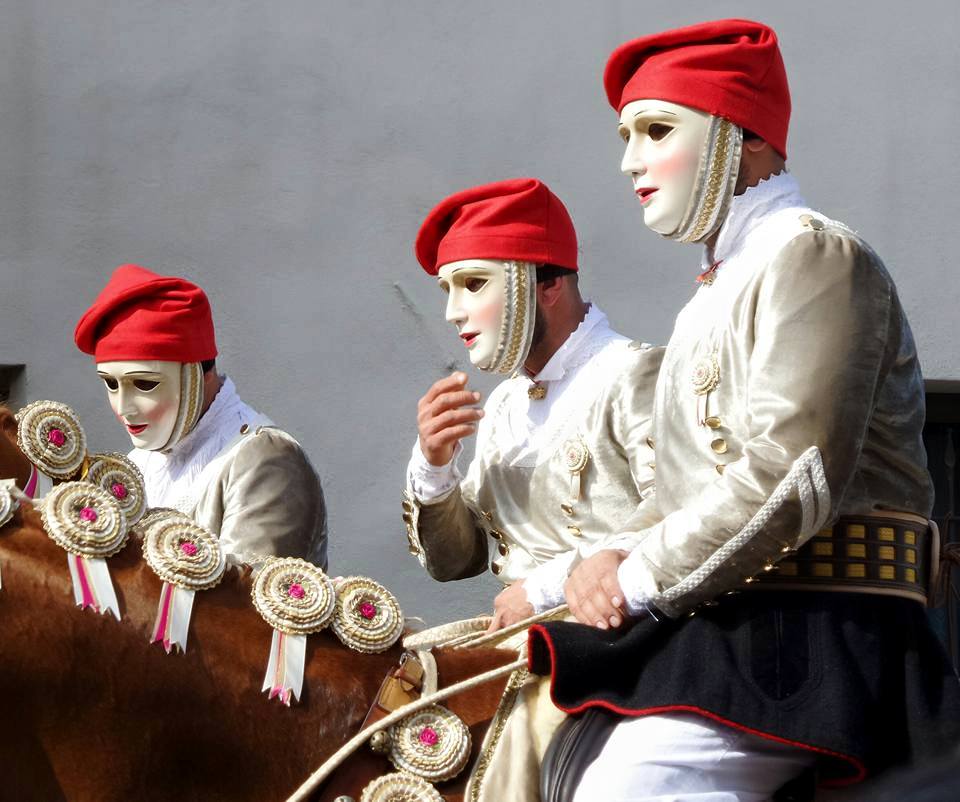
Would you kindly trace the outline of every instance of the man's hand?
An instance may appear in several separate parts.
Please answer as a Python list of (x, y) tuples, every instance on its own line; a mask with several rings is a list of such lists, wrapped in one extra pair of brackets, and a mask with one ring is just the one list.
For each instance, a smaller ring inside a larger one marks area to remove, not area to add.
[(494, 601), (494, 609), (493, 618), (487, 632), (493, 632), (511, 625), (534, 615), (534, 608), (528, 601), (523, 580), (513, 583), (498, 594)]
[(628, 555), (627, 550), (607, 549), (598, 552), (578, 565), (567, 580), (564, 587), (566, 599), (571, 611), (579, 622), (603, 629), (620, 626), (626, 618), (623, 608), (624, 594), (620, 586), (617, 573), (619, 566)]
[(466, 390), (467, 378), (465, 373), (457, 371), (446, 377), (435, 382), (418, 403), (418, 429), (420, 448), (428, 463), (438, 467), (448, 464), (452, 459), (458, 442), (475, 431), (477, 422), (483, 415), (483, 410), (469, 405), (476, 404), (480, 399), (480, 393)]

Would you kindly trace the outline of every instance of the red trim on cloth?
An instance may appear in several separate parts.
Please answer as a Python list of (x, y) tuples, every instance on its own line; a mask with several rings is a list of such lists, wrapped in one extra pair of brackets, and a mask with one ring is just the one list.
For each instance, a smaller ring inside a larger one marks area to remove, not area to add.
[(534, 624), (528, 631), (528, 669), (533, 670), (532, 656), (535, 634), (540, 634), (549, 651), (551, 667), (550, 690), (551, 700), (557, 708), (568, 714), (579, 714), (592, 707), (603, 708), (618, 714), (631, 717), (638, 717), (670, 712), (685, 712), (697, 714), (728, 727), (773, 741), (837, 759), (850, 765), (856, 772), (854, 776), (825, 780), (818, 784), (824, 787), (845, 787), (861, 782), (867, 777), (866, 766), (857, 758), (822, 747), (788, 739), (735, 722), (706, 709), (690, 705), (671, 705), (638, 709), (624, 708), (602, 700), (593, 701), (574, 707), (567, 707), (558, 702), (555, 695), (556, 667), (556, 655), (553, 642), (547, 630), (541, 624)]

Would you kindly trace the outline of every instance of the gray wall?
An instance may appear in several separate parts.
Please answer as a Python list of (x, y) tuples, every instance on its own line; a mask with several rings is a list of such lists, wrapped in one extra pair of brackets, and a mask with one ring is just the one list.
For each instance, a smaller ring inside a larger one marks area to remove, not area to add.
[(356, 2), (200, 0), (1, 0), (0, 13), (0, 363), (27, 363), (18, 399), (59, 398), (79, 410), (96, 449), (126, 448), (89, 361), (72, 347), (72, 327), (115, 265), (129, 261), (196, 279), (212, 297), (222, 362), (246, 399), (299, 436), (322, 473), (330, 509), (333, 570), (377, 576), (395, 589), (408, 612), (436, 620), (486, 610), (496, 586), (488, 577), (445, 587), (428, 579), (407, 552), (398, 509), (403, 470), (415, 432), (415, 400), (453, 365), (469, 366), (459, 342), (442, 318), (442, 297), (412, 257), (412, 240), (425, 212), (443, 196), (468, 185), (516, 175), (540, 176), (566, 201), (580, 232), (584, 285), (625, 334), (664, 342), (676, 312), (692, 291), (699, 256), (696, 248), (662, 241), (643, 227), (627, 181), (618, 173), (621, 145), (599, 81), (607, 54), (622, 40), (659, 29), (727, 15), (761, 18), (778, 29), (794, 95), (789, 162), (812, 204), (858, 228), (887, 260), (911, 317), (929, 378), (960, 379), (960, 358), (952, 331), (960, 299), (953, 233), (960, 215), (957, 133), (960, 129), (960, 5), (953, 0), (914, 3), (626, 2)]

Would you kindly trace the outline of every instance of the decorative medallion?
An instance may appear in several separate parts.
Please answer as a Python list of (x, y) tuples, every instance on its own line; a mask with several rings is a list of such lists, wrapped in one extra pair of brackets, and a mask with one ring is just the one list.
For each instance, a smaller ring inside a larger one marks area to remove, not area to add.
[(691, 379), (695, 394), (699, 396), (706, 395), (713, 391), (719, 385), (720, 377), (719, 364), (715, 353), (711, 353), (698, 359), (694, 366)]
[(288, 634), (308, 634), (318, 632), (328, 625), (335, 609), (335, 595), (333, 585), (328, 576), (317, 566), (299, 558), (270, 558), (256, 577), (252, 591), (254, 605), (263, 618), (272, 628)]
[(165, 509), (148, 517), (141, 528), (143, 535), (143, 554), (148, 564), (161, 580), (181, 588), (196, 591), (213, 587), (221, 581), (226, 567), (226, 561), (216, 536), (179, 511)]
[(578, 437), (567, 440), (562, 446), (565, 464), (567, 469), (572, 473), (579, 473), (583, 471), (587, 464), (589, 459), (589, 451), (585, 443)]
[(307, 635), (321, 630), (328, 625), (335, 609), (335, 594), (332, 582), (320, 568), (300, 558), (272, 558), (267, 561), (255, 580), (252, 591), (254, 606), (273, 630), (269, 660), (262, 689), (269, 692), (269, 699), (278, 698), (288, 707), (293, 699), (299, 700), (302, 688)]
[(213, 587), (220, 582), (225, 571), (226, 561), (216, 536), (196, 523), (192, 518), (176, 510), (161, 509), (152, 511), (142, 519), (143, 554), (150, 567), (163, 582), (157, 616), (151, 635), (151, 643), (161, 642), (168, 654), (175, 648), (185, 652), (195, 592)]
[(399, 603), (390, 591), (378, 582), (364, 577), (348, 577), (337, 583), (337, 599), (331, 628), (340, 640), (350, 648), (363, 653), (375, 653), (384, 651), (392, 646), (403, 632), (404, 618)]
[(132, 527), (141, 519), (147, 508), (145, 484), (143, 477), (138, 467), (124, 455), (116, 453), (90, 455), (89, 467), (85, 479), (109, 492), (124, 512), (128, 525)]
[(106, 558), (114, 555), (125, 546), (128, 536), (128, 530), (124, 514), (115, 500), (107, 491), (86, 482), (65, 482), (54, 487), (46, 497), (41, 507), (44, 528), (52, 539), (69, 553), (87, 557)]
[(461, 772), (468, 762), (471, 749), (471, 739), (469, 730), (463, 721), (452, 712), (438, 705), (431, 705), (391, 727), (391, 750), (388, 756), (396, 768), (416, 775), (431, 782), (439, 782), (453, 778)]
[(360, 802), (443, 802), (443, 797), (427, 782), (418, 777), (405, 772), (398, 772), (379, 777), (368, 784), (361, 793)]
[(532, 400), (543, 400), (547, 394), (547, 387), (539, 382), (533, 382), (527, 391), (528, 397)]
[(121, 614), (105, 559), (120, 551), (127, 542), (128, 529), (123, 511), (109, 493), (98, 486), (85, 482), (63, 482), (48, 493), (40, 507), (43, 525), (50, 538), (68, 552), (68, 564), (72, 579), (75, 601), (82, 609), (89, 607), (102, 614), (109, 610), (119, 621)]
[(27, 458), (41, 471), (54, 479), (65, 480), (72, 478), (81, 470), (86, 456), (86, 438), (76, 413), (67, 405), (51, 401), (35, 401), (19, 411), (16, 416), (18, 422), (17, 445)]

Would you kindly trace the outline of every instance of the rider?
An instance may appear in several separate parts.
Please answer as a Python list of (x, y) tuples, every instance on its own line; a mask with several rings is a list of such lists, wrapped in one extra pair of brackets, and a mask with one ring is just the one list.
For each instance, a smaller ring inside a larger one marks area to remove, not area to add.
[[(433, 577), (443, 581), (475, 576), (489, 568), (506, 587), (495, 599), (492, 631), (559, 604), (545, 589), (559, 588), (580, 548), (610, 534), (632, 515), (652, 487), (654, 466), (649, 436), (652, 391), (663, 351), (614, 333), (602, 311), (579, 295), (576, 233), (565, 206), (541, 181), (523, 177), (471, 188), (450, 196), (430, 211), (416, 239), (416, 258), (447, 294), (446, 317), (457, 329), (472, 362), (479, 370), (508, 374), (479, 409), (480, 393), (467, 388), (467, 375), (458, 371), (435, 382), (418, 404), (418, 434), (409, 465), (404, 514), (411, 548)], [(483, 753), (491, 756), (482, 791), (489, 799), (535, 799), (544, 738), (560, 720), (538, 682), (525, 687), (509, 725), (497, 739), (498, 725), (491, 726)], [(463, 438), (477, 431), (476, 453), (463, 479), (457, 465)], [(510, 713), (511, 705), (505, 698), (498, 720)]]
[[(554, 701), (567, 712), (598, 706), (626, 715), (585, 773), (575, 799), (762, 799), (813, 763), (822, 780), (850, 784), (893, 763), (922, 757), (959, 741), (960, 686), (924, 616), (936, 540), (927, 521), (933, 497), (921, 435), (924, 416), (923, 385), (914, 341), (892, 279), (875, 253), (853, 230), (808, 207), (785, 164), (790, 98), (776, 35), (764, 24), (728, 19), (643, 37), (614, 50), (605, 70), (605, 88), (626, 144), (621, 170), (631, 179), (648, 227), (668, 238), (702, 245), (698, 290), (677, 318), (657, 385), (653, 416), (657, 456), (656, 492), (638, 518), (572, 571), (564, 593), (580, 624), (550, 623), (531, 631), (531, 662), (536, 671), (553, 671)], [(638, 619), (627, 632), (595, 628), (621, 619), (624, 610)]]
[(223, 550), (246, 562), (265, 555), (300, 556), (326, 567), (326, 518), (324, 500), (319, 478), (298, 442), (240, 399), (232, 381), (215, 370), (216, 345), (210, 304), (202, 288), (182, 278), (159, 275), (134, 264), (117, 267), (108, 283), (77, 324), (74, 341), (81, 350), (94, 356), (98, 374), (106, 386), (110, 406), (127, 431), (135, 448), (128, 455), (144, 475), (149, 507), (172, 507), (182, 511), (219, 536)]

